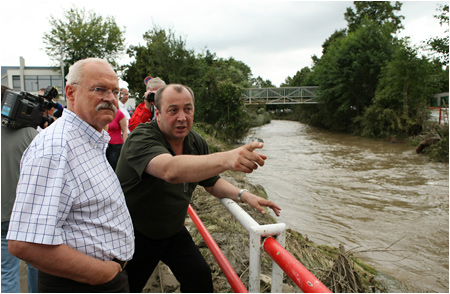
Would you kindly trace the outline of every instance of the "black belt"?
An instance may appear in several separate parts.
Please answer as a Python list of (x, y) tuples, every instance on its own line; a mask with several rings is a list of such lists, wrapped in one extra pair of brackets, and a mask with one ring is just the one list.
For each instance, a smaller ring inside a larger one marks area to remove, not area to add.
[(111, 261), (113, 261), (119, 264), (123, 270), (125, 268), (128, 262), (129, 261), (122, 261), (115, 258)]

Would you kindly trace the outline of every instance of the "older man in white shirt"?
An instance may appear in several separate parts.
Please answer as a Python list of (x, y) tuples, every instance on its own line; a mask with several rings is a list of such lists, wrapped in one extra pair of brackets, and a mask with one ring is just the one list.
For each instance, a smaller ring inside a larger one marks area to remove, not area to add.
[(64, 110), (62, 117), (36, 136), (22, 157), (20, 175), (7, 237), (11, 254), (26, 261), (39, 270), (38, 285), (38, 292), (90, 292), (129, 292), (128, 277), (123, 269), (134, 254), (134, 232), (132, 222), (119, 181), (104, 154), (110, 138), (104, 127), (112, 121), (116, 115), (118, 98), (120, 92), (117, 76), (111, 65), (103, 59), (89, 58), (77, 62), (70, 67), (65, 90), (69, 108)]
[[(124, 88), (122, 88), (119, 90), (123, 93), (121, 96), (119, 102), (118, 100), (119, 109), (121, 110), (125, 117), (127, 122), (127, 130), (128, 128), (128, 123), (131, 117), (125, 105), (129, 98), (129, 94), (128, 89)], [(130, 132), (128, 129), (128, 133)]]

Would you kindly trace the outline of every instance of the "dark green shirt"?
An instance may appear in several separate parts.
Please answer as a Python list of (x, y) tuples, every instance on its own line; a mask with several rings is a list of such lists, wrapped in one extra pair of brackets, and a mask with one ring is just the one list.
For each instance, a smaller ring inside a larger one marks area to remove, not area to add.
[[(217, 175), (199, 182), (190, 183), (172, 184), (148, 174), (145, 170), (150, 160), (161, 154), (168, 153), (175, 157), (175, 153), (161, 132), (155, 120), (148, 123), (141, 124), (133, 130), (123, 145), (117, 166), (116, 172), (122, 187), (135, 229), (150, 238), (159, 239), (170, 237), (179, 231), (183, 226), (192, 194), (198, 183), (206, 188), (213, 186), (219, 178)], [(205, 140), (197, 133), (191, 130), (184, 140), (183, 154), (200, 155), (209, 154), (209, 149)]]

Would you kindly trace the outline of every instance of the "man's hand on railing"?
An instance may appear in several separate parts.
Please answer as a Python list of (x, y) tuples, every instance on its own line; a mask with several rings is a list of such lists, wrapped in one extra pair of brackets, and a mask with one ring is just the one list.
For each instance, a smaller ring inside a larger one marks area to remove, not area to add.
[(281, 208), (278, 205), (271, 201), (265, 199), (247, 191), (244, 191), (241, 196), (241, 200), (257, 210), (262, 214), (266, 213), (265, 209), (262, 207), (265, 206), (271, 208), (277, 216), (281, 216), (280, 215)]

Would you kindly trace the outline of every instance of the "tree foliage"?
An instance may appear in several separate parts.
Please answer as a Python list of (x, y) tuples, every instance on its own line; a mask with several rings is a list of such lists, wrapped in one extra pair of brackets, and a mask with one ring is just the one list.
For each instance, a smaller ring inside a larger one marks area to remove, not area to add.
[(291, 78), (292, 77), (287, 77), (281, 87), (293, 87), (310, 86), (314, 86), (318, 85), (314, 78), (314, 72), (308, 67), (304, 67), (299, 71)]
[(193, 52), (185, 48), (185, 42), (182, 38), (178, 38), (172, 30), (167, 31), (161, 28), (155, 26), (154, 28), (144, 33), (143, 37), (147, 45), (130, 46), (127, 51), (128, 55), (134, 60), (129, 65), (122, 67), (123, 75), (123, 79), (128, 82), (130, 93), (141, 96), (145, 91), (145, 78), (149, 76), (154, 77), (159, 77), (167, 83), (178, 83), (192, 86), (192, 82), (196, 80), (198, 68), (195, 66), (196, 60)]
[(439, 92), (442, 86), (439, 76), (432, 74), (439, 71), (439, 64), (430, 62), (425, 57), (419, 58), (415, 50), (404, 43), (402, 43), (395, 47), (397, 48), (391, 60), (383, 69), (379, 84), (375, 96), (374, 103), (366, 109), (361, 122), (362, 131), (362, 135), (373, 137), (388, 137), (409, 136), (417, 135), (421, 130), (423, 125), (428, 119), (427, 109), (426, 107), (429, 102), (429, 98), (435, 93)]
[(269, 80), (264, 80), (262, 77), (258, 76), (257, 78), (253, 79), (252, 80), (252, 88), (266, 88), (275, 87), (275, 85)]
[(402, 16), (394, 15), (401, 10), (402, 3), (396, 1), (393, 7), (390, 1), (353, 1), (356, 11), (349, 7), (344, 15), (345, 19), (348, 24), (348, 31), (351, 32), (358, 30), (365, 20), (369, 20), (376, 23), (381, 27), (390, 27), (392, 34), (398, 30), (403, 28), (402, 21), (405, 18)]
[(66, 69), (74, 63), (79, 60), (90, 57), (96, 57), (108, 60), (113, 66), (117, 66), (118, 59), (125, 49), (124, 42), (124, 36), (125, 30), (121, 30), (112, 17), (108, 17), (104, 18), (92, 11), (87, 11), (83, 9), (72, 8), (64, 12), (64, 16), (61, 20), (51, 16), (50, 20), (51, 28), (49, 32), (45, 33), (43, 38), (46, 45), (46, 52), (54, 63), (60, 65), (62, 51), (64, 58), (63, 62)]
[(224, 59), (219, 58), (208, 50), (196, 55), (194, 51), (186, 49), (186, 42), (171, 30), (165, 30), (156, 26), (143, 35), (147, 45), (130, 46), (127, 51), (128, 55), (134, 59), (130, 64), (123, 67), (123, 79), (128, 83), (130, 91), (133, 95), (140, 97), (145, 91), (144, 79), (148, 76), (159, 77), (167, 83), (177, 83), (186, 85), (192, 88), (195, 94), (195, 121), (204, 122), (214, 126), (210, 131), (225, 139), (236, 140), (243, 136), (249, 127), (249, 121), (245, 119), (246, 115), (241, 97), (244, 89), (252, 85), (252, 76), (250, 68), (244, 63), (233, 58)]
[(427, 39), (427, 44), (431, 46), (431, 49), (441, 55), (440, 61), (443, 65), (448, 66), (449, 64), (449, 27), (448, 29), (449, 23), (449, 5), (444, 5), (440, 7), (441, 14), (433, 16), (439, 20), (441, 26), (445, 26), (447, 27), (445, 31), (445, 36), (441, 37), (437, 36), (428, 40)]
[(345, 38), (340, 38), (331, 43), (325, 55), (319, 60), (314, 69), (320, 90), (320, 100), (323, 104), (321, 111), (324, 127), (341, 131), (353, 131), (353, 119), (363, 113), (366, 107), (370, 106), (374, 97), (381, 70), (387, 63), (392, 55), (393, 39), (390, 33), (390, 28), (380, 27), (377, 23), (366, 20), (357, 30), (348, 34)]

